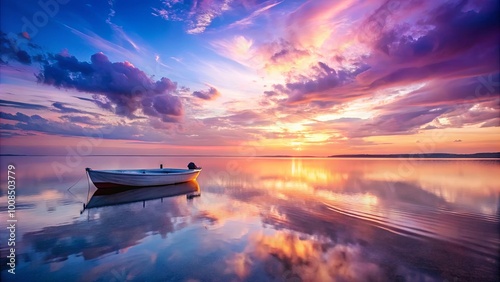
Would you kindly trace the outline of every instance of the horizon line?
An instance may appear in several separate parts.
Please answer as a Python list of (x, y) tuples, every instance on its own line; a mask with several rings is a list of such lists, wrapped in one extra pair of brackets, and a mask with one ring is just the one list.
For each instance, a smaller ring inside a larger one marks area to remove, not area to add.
[[(261, 158), (397, 158), (419, 156), (425, 158), (500, 158), (500, 152), (491, 152), (461, 153), (447, 153), (439, 152), (437, 153), (419, 153), (415, 154), (403, 153), (377, 154), (342, 154), (321, 156), (313, 155), (259, 155), (255, 156), (247, 155), (225, 155), (181, 154), (102, 154), (80, 155), (80, 157), (105, 156), (125, 156), (162, 157), (162, 156), (169, 157), (225, 157), (246, 158), (250, 157)], [(0, 154), (0, 156), (6, 157), (11, 156), (46, 157), (61, 157), (68, 156), (68, 154), (39, 154), (35, 155), (25, 154)]]

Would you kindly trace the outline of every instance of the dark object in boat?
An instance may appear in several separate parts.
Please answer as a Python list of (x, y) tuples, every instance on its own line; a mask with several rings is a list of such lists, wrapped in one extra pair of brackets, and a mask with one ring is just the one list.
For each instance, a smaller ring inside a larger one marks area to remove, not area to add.
[(198, 169), (199, 167), (198, 168), (194, 162), (190, 162), (188, 165), (188, 169)]

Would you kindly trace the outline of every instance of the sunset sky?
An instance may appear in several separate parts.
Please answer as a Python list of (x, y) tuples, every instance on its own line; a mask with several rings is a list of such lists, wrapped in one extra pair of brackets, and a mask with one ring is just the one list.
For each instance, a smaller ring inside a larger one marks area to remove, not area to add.
[(351, 0), (270, 1), (244, 0), (85, 1), (57, 0), (25, 1), (1, 0), (0, 112), (1, 154), (10, 154), (130, 154), (305, 155), (321, 156), (350, 153), (431, 153), (436, 152), (467, 153), (500, 151), (499, 1)]

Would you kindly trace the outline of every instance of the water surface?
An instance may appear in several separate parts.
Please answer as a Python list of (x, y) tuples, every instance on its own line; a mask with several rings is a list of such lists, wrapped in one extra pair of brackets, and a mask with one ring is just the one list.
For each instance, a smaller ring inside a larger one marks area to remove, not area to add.
[[(8, 163), (16, 166), (17, 188), (16, 275), (6, 273), (6, 244), (9, 233), (1, 231), (2, 281), (498, 281), (499, 239), (500, 163), (495, 161), (447, 160), (424, 160), (420, 161), (360, 159), (149, 157), (145, 156), (125, 157), (93, 156), (74, 160), (63, 157), (6, 157), (1, 159), (1, 170), (6, 173)], [(195, 185), (175, 186), (168, 193), (163, 189), (153, 189), (143, 193), (135, 191), (124, 194), (91, 197), (96, 189), (87, 182), (84, 168), (109, 169), (164, 167), (185, 167), (191, 160), (204, 168)], [(0, 204), (1, 224), (7, 223), (7, 182), (2, 178)], [(83, 211), (83, 206), (89, 199), (98, 200), (99, 204)], [(202, 196), (190, 198), (185, 195), (198, 190)]]

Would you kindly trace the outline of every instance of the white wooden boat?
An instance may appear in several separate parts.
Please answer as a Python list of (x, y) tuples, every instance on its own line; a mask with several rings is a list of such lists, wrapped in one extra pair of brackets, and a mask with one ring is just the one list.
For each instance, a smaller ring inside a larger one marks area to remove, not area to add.
[(104, 170), (93, 170), (90, 168), (86, 168), (87, 173), (94, 184), (98, 189), (103, 189), (120, 187), (143, 187), (167, 185), (187, 182), (190, 181), (195, 180), (201, 171), (201, 168), (189, 169), (164, 168), (156, 169)]

